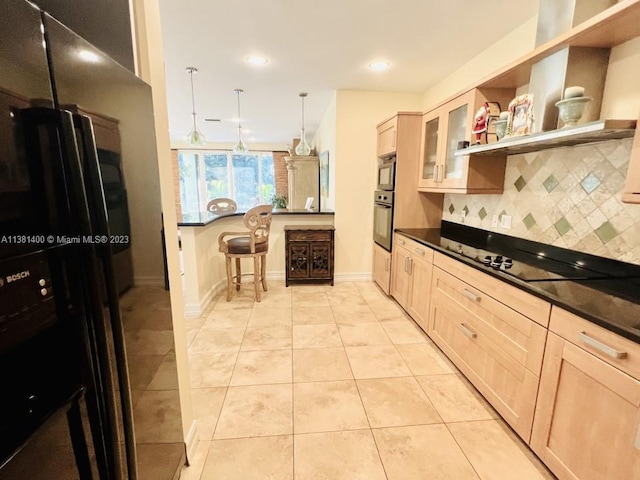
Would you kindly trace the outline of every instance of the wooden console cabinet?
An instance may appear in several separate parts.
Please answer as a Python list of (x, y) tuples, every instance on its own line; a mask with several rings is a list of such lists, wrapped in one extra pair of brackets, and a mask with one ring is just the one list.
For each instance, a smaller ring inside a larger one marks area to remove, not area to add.
[(334, 283), (334, 225), (295, 225), (297, 226), (288, 225), (284, 227), (285, 235), (286, 263), (286, 286), (288, 287), (290, 282), (305, 282), (309, 283), (326, 282)]

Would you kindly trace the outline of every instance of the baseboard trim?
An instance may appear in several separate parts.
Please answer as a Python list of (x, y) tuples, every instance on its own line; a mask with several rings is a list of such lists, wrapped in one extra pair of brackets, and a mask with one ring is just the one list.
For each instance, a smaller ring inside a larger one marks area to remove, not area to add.
[(373, 277), (372, 273), (347, 272), (345, 273), (338, 273), (334, 274), (334, 278), (336, 282), (366, 282), (373, 281)]
[(199, 303), (185, 303), (185, 315), (193, 317), (194, 316), (200, 316), (207, 308), (214, 298), (226, 288), (226, 278), (215, 283), (204, 296)]
[(195, 452), (198, 446), (199, 440), (197, 425), (197, 421), (198, 420), (194, 419), (188, 432), (185, 440), (186, 456), (186, 461), (188, 466), (195, 455)]

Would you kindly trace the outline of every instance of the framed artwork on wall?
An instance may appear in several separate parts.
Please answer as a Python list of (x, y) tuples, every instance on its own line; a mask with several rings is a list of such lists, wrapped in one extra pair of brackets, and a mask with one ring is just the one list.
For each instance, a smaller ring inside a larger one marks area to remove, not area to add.
[(509, 114), (505, 135), (505, 138), (509, 138), (519, 136), (528, 135), (532, 133), (533, 117), (533, 94), (528, 93), (517, 97), (510, 102), (508, 110)]
[(320, 193), (320, 200), (319, 211), (326, 211), (329, 200), (329, 151), (327, 150), (320, 153), (319, 158), (319, 171)]

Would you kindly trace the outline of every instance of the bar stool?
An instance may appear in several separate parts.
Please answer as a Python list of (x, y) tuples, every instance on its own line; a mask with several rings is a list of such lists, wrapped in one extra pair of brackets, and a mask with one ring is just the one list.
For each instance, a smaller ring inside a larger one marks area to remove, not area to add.
[(237, 204), (233, 199), (221, 197), (211, 200), (207, 205), (206, 210), (217, 215), (222, 215), (230, 213), (235, 213), (237, 209)]
[[(225, 253), (227, 284), (227, 301), (231, 301), (232, 285), (236, 285), (236, 290), (240, 290), (242, 276), (252, 275), (256, 301), (261, 302), (259, 286), (261, 282), (263, 289), (267, 292), (267, 286), (265, 274), (266, 270), (266, 257), (268, 250), (269, 231), (272, 218), (272, 205), (261, 205), (248, 210), (243, 217), (243, 223), (249, 231), (241, 232), (222, 232), (219, 237), (219, 251)], [(254, 268), (252, 273), (241, 274), (241, 262), (242, 258), (253, 258)], [(236, 272), (233, 276), (231, 259), (235, 259)], [(229, 236), (234, 238), (224, 239)]]

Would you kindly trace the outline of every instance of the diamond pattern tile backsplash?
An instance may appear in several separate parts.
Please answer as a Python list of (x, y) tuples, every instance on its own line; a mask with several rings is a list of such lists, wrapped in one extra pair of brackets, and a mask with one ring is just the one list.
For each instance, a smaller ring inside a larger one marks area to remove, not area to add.
[[(624, 204), (621, 200), (633, 139), (624, 139), (574, 147), (565, 147), (526, 154), (508, 156), (504, 192), (500, 195), (473, 195), (445, 194), (443, 219), (475, 227), (632, 263), (640, 264), (640, 205)], [(512, 227), (507, 230), (499, 227), (499, 218), (504, 214), (512, 216)], [(461, 212), (466, 210), (467, 214), (461, 220)], [(495, 216), (498, 226), (493, 226)]]

